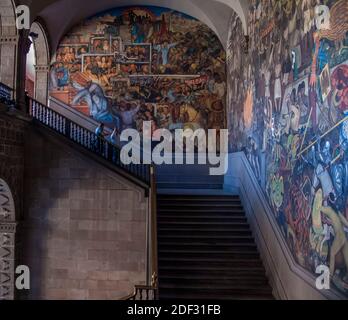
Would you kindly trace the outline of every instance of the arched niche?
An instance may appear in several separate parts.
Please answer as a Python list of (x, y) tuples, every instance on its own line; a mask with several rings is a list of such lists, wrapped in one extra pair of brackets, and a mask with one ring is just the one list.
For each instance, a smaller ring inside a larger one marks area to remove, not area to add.
[(46, 33), (44, 27), (38, 20), (32, 24), (30, 31), (30, 38), (32, 42), (33, 49), (35, 57), (34, 61), (34, 70), (35, 74), (34, 87), (34, 93), (33, 97), (40, 102), (47, 105), (48, 91), (48, 83), (49, 61), (49, 48)]
[(11, 88), (15, 88), (16, 76), (16, 68), (17, 50), (18, 38), (17, 34), (16, 21), (15, 6), (13, 0), (0, 0), (0, 81)]
[(0, 179), (0, 300), (14, 300), (14, 287), (15, 279), (14, 281), (15, 258), (15, 234), (16, 230), (15, 207), (14, 200), (9, 185), (2, 179)]
[[(67, 109), (80, 113), (84, 123), (91, 117), (95, 120), (103, 123), (110, 129), (122, 130), (129, 127), (142, 132), (144, 121), (152, 121), (153, 127), (172, 130), (181, 128), (202, 129), (223, 129), (225, 125), (226, 87), (226, 74), (225, 51), (221, 41), (212, 29), (203, 22), (185, 14), (165, 7), (149, 6), (126, 6), (113, 8), (96, 14), (89, 18), (81, 21), (62, 38), (53, 57), (50, 72), (50, 97), (54, 100), (66, 105)], [(125, 117), (127, 108), (132, 111), (130, 120)]]

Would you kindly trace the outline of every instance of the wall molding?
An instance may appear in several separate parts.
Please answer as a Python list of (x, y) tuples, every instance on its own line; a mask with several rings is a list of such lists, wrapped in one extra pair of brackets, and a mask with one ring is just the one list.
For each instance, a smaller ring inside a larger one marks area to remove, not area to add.
[(10, 44), (17, 45), (19, 40), (19, 36), (0, 36), (0, 44)]
[(340, 300), (347, 299), (334, 288), (326, 291), (320, 291), (315, 287), (316, 277), (311, 273), (296, 263), (292, 254), (281, 232), (272, 210), (259, 183), (258, 182), (246, 157), (243, 152), (235, 153), (229, 155), (229, 170), (225, 178), (225, 188), (228, 190), (236, 190), (240, 195), (253, 232), (272, 287), (276, 298), (284, 300), (295, 300), (299, 299), (314, 300)]

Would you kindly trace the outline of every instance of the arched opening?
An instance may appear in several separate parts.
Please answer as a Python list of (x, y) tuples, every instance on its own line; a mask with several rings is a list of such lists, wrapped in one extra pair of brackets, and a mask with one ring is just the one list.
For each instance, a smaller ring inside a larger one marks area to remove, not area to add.
[(16, 70), (17, 45), (18, 41), (17, 36), (16, 19), (15, 10), (15, 6), (12, 0), (0, 0), (0, 82), (6, 85), (11, 88), (15, 88)]
[(138, 6), (117, 8), (106, 11), (84, 21), (71, 30), (61, 41), (53, 58), (50, 73), (50, 96), (66, 105), (67, 109), (78, 111), (90, 118), (116, 129), (134, 128), (142, 133), (143, 121), (153, 121), (154, 129), (165, 128), (170, 130), (181, 129), (220, 129), (225, 128), (226, 87), (225, 50), (215, 33), (203, 23), (185, 14), (167, 8)]
[(35, 72), (36, 59), (35, 50), (32, 37), (29, 38), (32, 43), (31, 43), (29, 51), (27, 55), (26, 64), (26, 69), (25, 88), (26, 92), (30, 97), (35, 98), (35, 90), (36, 70)]
[(38, 101), (44, 104), (47, 104), (48, 92), (48, 83), (49, 61), (49, 50), (47, 38), (46, 33), (42, 25), (38, 22), (34, 22), (31, 27), (30, 31), (29, 38), (31, 42), (30, 48), (27, 54), (26, 65), (26, 72), (25, 87), (28, 95), (34, 98)]
[(1, 273), (0, 284), (0, 300), (14, 300), (14, 281), (15, 259), (15, 234), (16, 228), (15, 207), (12, 193), (8, 185), (4, 180), (0, 179), (0, 269)]

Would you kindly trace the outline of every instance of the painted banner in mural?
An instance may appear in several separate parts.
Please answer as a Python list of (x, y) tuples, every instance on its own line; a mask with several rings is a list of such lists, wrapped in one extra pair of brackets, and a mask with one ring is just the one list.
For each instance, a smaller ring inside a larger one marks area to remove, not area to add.
[(225, 61), (225, 51), (215, 34), (205, 25), (193, 18), (177, 12), (157, 7), (126, 7), (110, 10), (89, 19), (74, 28), (62, 39), (52, 63), (50, 74), (50, 94), (96, 120), (116, 129), (137, 128), (141, 133), (143, 121), (152, 121), (154, 129), (165, 128), (170, 130), (181, 129), (225, 129), (226, 82)]
[(298, 264), (314, 273), (319, 265), (326, 265), (330, 267), (332, 281), (337, 289), (348, 295), (348, 98), (348, 0), (324, 1), (299, 0), (271, 1), (251, 0), (249, 15), (250, 46), (248, 55), (244, 55), (238, 44), (243, 41), (243, 30), (240, 20), (235, 16), (231, 21), (227, 58), (230, 87), (228, 113), (232, 152), (244, 150), (267, 197), (284, 236)]

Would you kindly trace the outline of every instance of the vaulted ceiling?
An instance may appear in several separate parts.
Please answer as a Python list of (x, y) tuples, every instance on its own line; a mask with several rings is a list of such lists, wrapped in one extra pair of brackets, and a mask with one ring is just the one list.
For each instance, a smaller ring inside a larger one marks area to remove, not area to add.
[(72, 0), (24, 0), (15, 2), (31, 6), (31, 19), (34, 21), (38, 16), (43, 20), (46, 26), (51, 47), (54, 51), (58, 44), (60, 39), (69, 29), (82, 20), (104, 10), (116, 7), (135, 5), (148, 5), (165, 7), (185, 13), (198, 19), (208, 25), (217, 35), (225, 47), (227, 43), (228, 29), (229, 20), (233, 11), (237, 13), (241, 19), (246, 32), (247, 28), (247, 24), (246, 20), (248, 7), (248, 0)]

